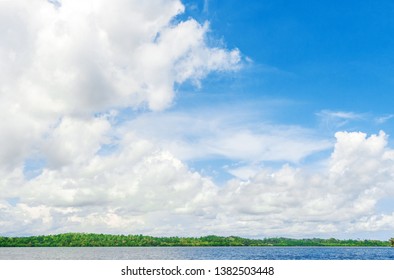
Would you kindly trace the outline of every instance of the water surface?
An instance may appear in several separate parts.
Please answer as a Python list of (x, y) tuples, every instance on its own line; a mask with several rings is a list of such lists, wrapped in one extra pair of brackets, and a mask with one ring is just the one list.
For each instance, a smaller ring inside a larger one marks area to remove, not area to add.
[(0, 260), (153, 260), (157, 259), (166, 260), (272, 260), (394, 260), (394, 248), (386, 247), (81, 247), (51, 247), (21, 248), (0, 248)]

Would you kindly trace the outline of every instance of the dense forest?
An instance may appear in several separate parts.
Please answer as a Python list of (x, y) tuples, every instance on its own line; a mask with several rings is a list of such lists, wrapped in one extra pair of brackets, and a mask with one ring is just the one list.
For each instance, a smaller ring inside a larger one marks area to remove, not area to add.
[(306, 239), (274, 238), (254, 239), (250, 239), (233, 236), (228, 237), (224, 237), (212, 235), (201, 237), (156, 237), (140, 235), (115, 235), (103, 234), (81, 233), (66, 233), (64, 234), (42, 236), (20, 237), (0, 237), (0, 247), (91, 247), (98, 246), (103, 247), (126, 246), (214, 246), (387, 246), (394, 245), (394, 238), (388, 241), (370, 240), (340, 240), (332, 238), (328, 239), (322, 239), (318, 238)]

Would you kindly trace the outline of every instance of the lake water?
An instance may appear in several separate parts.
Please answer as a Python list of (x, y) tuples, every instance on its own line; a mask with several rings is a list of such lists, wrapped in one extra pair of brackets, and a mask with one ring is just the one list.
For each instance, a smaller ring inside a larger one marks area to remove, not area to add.
[(386, 247), (86, 247), (82, 248), (70, 247), (45, 248), (0, 248), (0, 260), (394, 260), (394, 248)]

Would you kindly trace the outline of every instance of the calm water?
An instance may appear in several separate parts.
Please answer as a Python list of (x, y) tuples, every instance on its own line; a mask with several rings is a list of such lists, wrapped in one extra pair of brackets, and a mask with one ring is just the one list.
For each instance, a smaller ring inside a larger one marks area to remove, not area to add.
[(0, 248), (0, 260), (48, 260), (52, 259), (65, 260), (138, 260), (160, 259), (173, 260), (179, 259), (184, 260), (262, 260), (266, 259), (273, 260), (394, 260), (394, 248), (386, 247), (278, 247), (172, 247), (88, 247), (86, 248)]

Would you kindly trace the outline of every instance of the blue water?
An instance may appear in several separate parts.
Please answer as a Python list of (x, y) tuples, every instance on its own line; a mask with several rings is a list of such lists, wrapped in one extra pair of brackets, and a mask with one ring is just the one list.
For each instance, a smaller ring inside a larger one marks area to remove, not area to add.
[(173, 260), (394, 260), (394, 248), (386, 247), (87, 247), (83, 248), (0, 248), (0, 260), (99, 260)]

